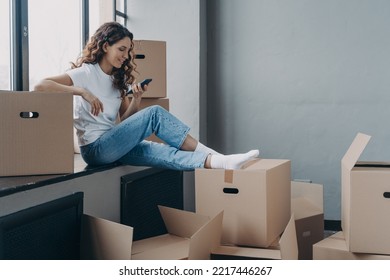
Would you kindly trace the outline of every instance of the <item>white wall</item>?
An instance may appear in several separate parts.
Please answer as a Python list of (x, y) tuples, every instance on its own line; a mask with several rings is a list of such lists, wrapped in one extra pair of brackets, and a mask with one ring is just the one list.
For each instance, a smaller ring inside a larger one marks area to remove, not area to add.
[(200, 45), (199, 40), (199, 0), (128, 0), (128, 14), (129, 18), (127, 26), (137, 40), (159, 40), (167, 42), (167, 94), (170, 101), (170, 111), (191, 128), (190, 134), (198, 139), (199, 137), (199, 60)]

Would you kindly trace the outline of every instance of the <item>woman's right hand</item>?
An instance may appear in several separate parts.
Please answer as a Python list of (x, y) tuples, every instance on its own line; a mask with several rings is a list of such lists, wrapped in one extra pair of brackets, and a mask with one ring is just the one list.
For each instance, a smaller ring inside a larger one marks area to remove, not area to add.
[(91, 108), (91, 114), (95, 115), (93, 116), (98, 116), (100, 112), (102, 112), (104, 111), (103, 104), (98, 98), (89, 91), (85, 89), (79, 88), (81, 90), (81, 94), (80, 94), (82, 97), (84, 99), (90, 104)]

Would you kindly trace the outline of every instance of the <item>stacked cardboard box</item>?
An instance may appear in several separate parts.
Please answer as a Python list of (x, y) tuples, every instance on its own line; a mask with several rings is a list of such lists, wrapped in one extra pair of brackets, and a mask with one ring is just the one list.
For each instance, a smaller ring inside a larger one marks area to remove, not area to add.
[[(196, 213), (212, 216), (224, 210), (222, 229), (221, 246), (215, 249), (212, 253), (213, 258), (223, 258), (229, 256), (235, 258), (275, 258), (298, 259), (298, 253), (294, 219), (291, 213), (291, 165), (290, 160), (268, 159), (256, 159), (248, 163), (238, 170), (210, 169), (195, 169), (195, 189)], [(281, 253), (285, 248), (287, 253)]]
[(74, 169), (73, 142), (73, 108), (72, 110), (73, 103), (72, 96), (68, 94), (59, 94), (35, 92), (24, 92), (0, 91), (0, 156), (1, 160), (0, 169), (0, 176), (16, 176), (29, 175), (52, 174), (72, 173)]
[[(353, 142), (344, 156), (341, 162), (342, 168), (341, 172), (342, 190), (342, 214), (341, 218), (342, 226), (342, 232), (336, 236), (332, 236), (320, 243), (314, 245), (314, 259), (326, 258), (351, 259), (366, 259), (378, 254), (390, 256), (390, 243), (387, 238), (390, 234), (390, 220), (386, 218), (386, 214), (390, 211), (389, 196), (390, 189), (388, 183), (390, 179), (390, 163), (378, 162), (357, 162), (369, 141), (371, 136), (360, 133), (358, 133)], [(340, 246), (341, 240), (345, 240), (345, 246)], [(328, 253), (333, 250), (332, 254)], [(326, 249), (328, 252), (324, 253)]]
[[(166, 42), (162, 41), (144, 40), (134, 40), (134, 48), (135, 56), (134, 60), (136, 64), (136, 70), (134, 74), (137, 82), (140, 82), (150, 77), (152, 81), (148, 86), (148, 90), (143, 94), (143, 98), (141, 102), (141, 109), (154, 105), (159, 105), (169, 111), (169, 98), (167, 98), (167, 77), (166, 73), (167, 69), (166, 60)], [(164, 142), (156, 136), (153, 135), (146, 140), (158, 142)]]

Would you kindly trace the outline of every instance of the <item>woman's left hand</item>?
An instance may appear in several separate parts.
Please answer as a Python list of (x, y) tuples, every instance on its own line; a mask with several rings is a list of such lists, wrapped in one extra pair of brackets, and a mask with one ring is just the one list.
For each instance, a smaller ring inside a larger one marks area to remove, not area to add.
[(147, 86), (146, 84), (143, 88), (141, 85), (141, 83), (136, 83), (132, 85), (132, 93), (133, 91), (132, 97), (137, 100), (141, 100), (142, 96), (142, 94), (147, 90)]

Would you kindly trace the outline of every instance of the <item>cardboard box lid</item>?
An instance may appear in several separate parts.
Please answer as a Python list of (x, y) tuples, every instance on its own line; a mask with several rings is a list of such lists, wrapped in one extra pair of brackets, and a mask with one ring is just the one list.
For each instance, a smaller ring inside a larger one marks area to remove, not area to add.
[(243, 171), (241, 170), (250, 171), (254, 171), (258, 172), (260, 170), (268, 170), (280, 165), (281, 163), (290, 161), (291, 160), (279, 159), (265, 159), (257, 158), (252, 160), (251, 160), (244, 164), (240, 169), (236, 170), (237, 171)]
[(224, 183), (233, 183), (235, 177), (241, 176), (246, 176), (250, 174), (265, 174), (270, 170), (278, 167), (283, 164), (290, 163), (290, 160), (280, 159), (265, 159), (255, 158), (257, 159), (250, 160), (243, 165), (242, 165), (240, 169), (209, 169), (199, 168), (195, 169), (195, 175), (196, 177), (203, 174), (213, 174), (217, 176), (217, 174), (224, 177)]
[(223, 210), (211, 219), (207, 216), (201, 215), (195, 213), (163, 206), (158, 206), (168, 232), (168, 234), (158, 236), (136, 241), (133, 244), (133, 254), (132, 259), (196, 259), (209, 259), (211, 250), (216, 247), (220, 241), (223, 215)]
[(81, 259), (112, 260), (130, 260), (131, 258), (133, 233), (133, 228), (125, 225), (120, 224), (100, 218), (95, 217), (84, 214), (82, 220), (81, 245)]
[(355, 165), (363, 152), (369, 141), (371, 137), (371, 136), (362, 133), (358, 133), (351, 145), (342, 159), (342, 165), (348, 170), (352, 170), (352, 169)]
[(295, 219), (294, 215), (291, 215), (290, 219), (279, 241), (280, 249), (270, 248), (258, 248), (250, 247), (230, 246), (226, 246), (222, 245), (215, 248), (212, 252), (213, 254), (233, 256), (237, 256), (254, 258), (261, 259), (271, 259), (294, 260), (298, 260), (298, 247), (296, 233), (295, 223)]

